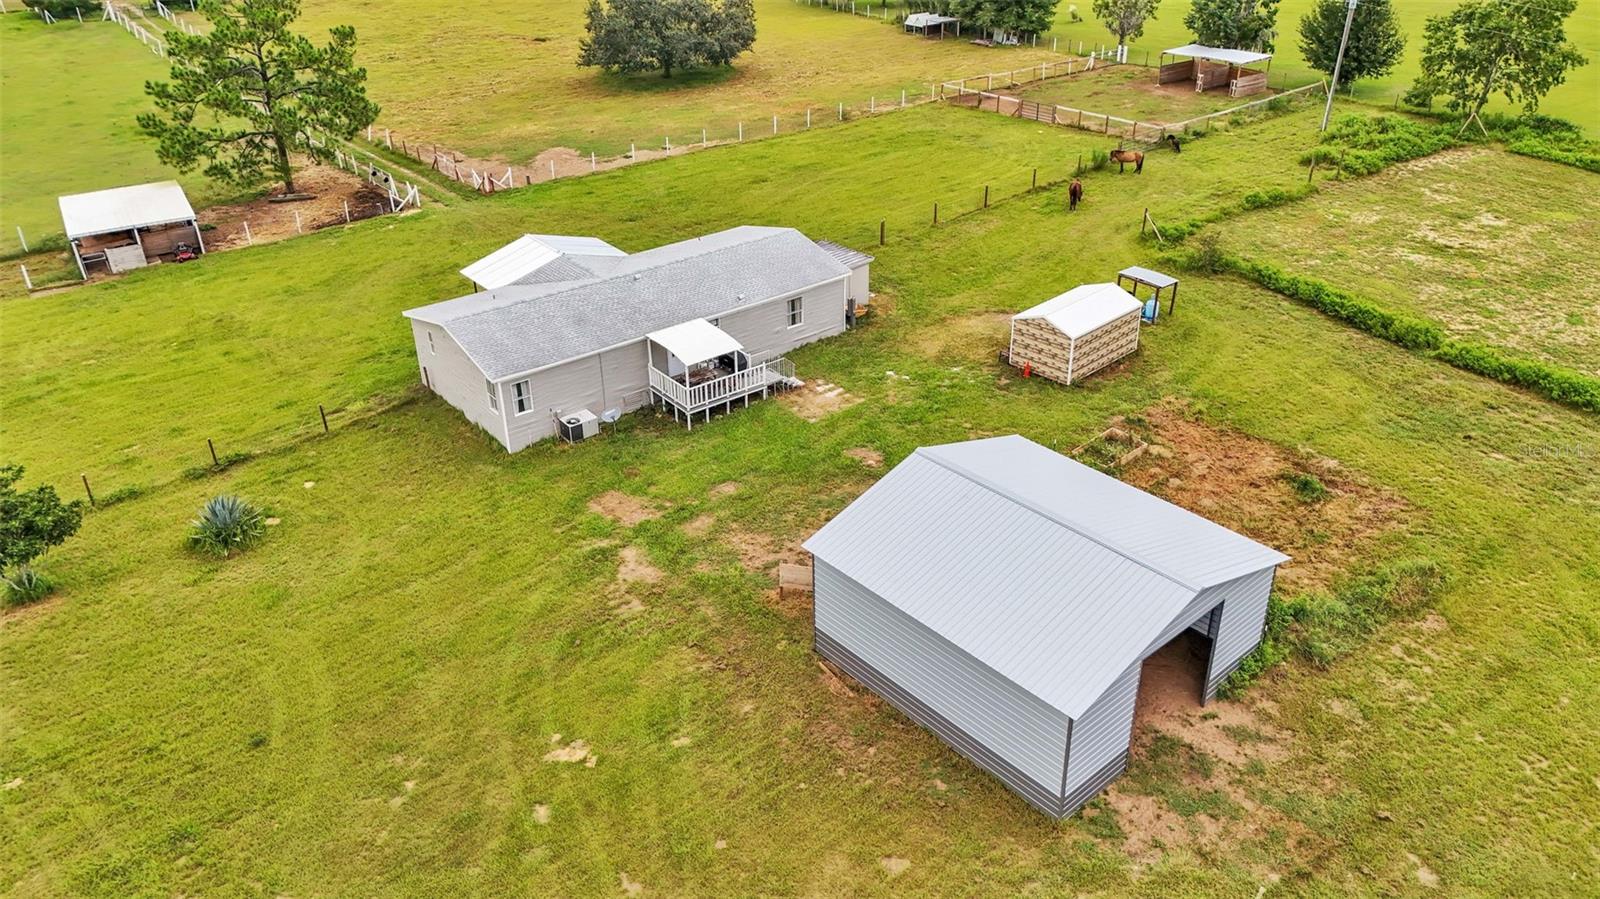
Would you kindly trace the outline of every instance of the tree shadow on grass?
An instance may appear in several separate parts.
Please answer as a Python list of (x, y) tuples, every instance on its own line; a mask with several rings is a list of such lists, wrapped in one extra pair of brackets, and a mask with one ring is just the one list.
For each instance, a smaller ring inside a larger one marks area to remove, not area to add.
[(738, 81), (744, 74), (738, 66), (710, 66), (702, 68), (675, 71), (670, 78), (664, 78), (659, 71), (630, 74), (599, 72), (596, 77), (596, 84), (612, 93), (649, 95), (693, 90)]

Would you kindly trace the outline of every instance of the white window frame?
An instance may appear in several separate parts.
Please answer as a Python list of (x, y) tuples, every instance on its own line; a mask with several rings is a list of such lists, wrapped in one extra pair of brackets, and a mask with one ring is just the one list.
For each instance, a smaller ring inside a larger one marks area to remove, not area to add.
[(530, 379), (523, 379), (512, 384), (513, 410), (516, 415), (523, 415), (533, 410)]
[(497, 384), (485, 378), (486, 389), (489, 407), (498, 413), (500, 411)]
[(804, 321), (804, 311), (803, 296), (795, 296), (786, 301), (786, 309), (788, 328), (793, 328), (802, 325)]

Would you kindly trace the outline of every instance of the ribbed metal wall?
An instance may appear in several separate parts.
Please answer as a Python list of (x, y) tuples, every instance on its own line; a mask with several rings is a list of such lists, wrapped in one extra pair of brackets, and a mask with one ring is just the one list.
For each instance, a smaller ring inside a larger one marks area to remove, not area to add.
[[(1052, 802), (1057, 801), (1066, 751), (1067, 717), (924, 627), (819, 559), (815, 568), (815, 624), (819, 650), (829, 641), (836, 643), (903, 692), (935, 712), (943, 721), (918, 719), (916, 710), (896, 701), (896, 706), (1022, 794)], [(982, 758), (985, 752), (1004, 762), (1011, 772)], [(887, 699), (895, 700), (880, 684), (868, 684)], [(960, 730), (959, 735), (940, 730), (944, 721)], [(983, 753), (964, 745), (965, 737), (981, 745)], [(1016, 783), (1013, 772), (1020, 772), (1030, 783)], [(850, 673), (866, 682), (861, 673)]]
[(1073, 724), (1066, 774), (1062, 792), (1069, 795), (1119, 758), (1125, 757), (1128, 752), (1143, 659), (1133, 664), (1119, 676), (1101, 697)]

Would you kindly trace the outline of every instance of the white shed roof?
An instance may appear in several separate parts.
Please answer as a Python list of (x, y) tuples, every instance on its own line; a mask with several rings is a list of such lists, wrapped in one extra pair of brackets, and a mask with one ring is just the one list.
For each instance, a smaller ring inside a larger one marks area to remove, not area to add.
[[(585, 257), (618, 258), (626, 255), (623, 251), (596, 237), (526, 234), (460, 270), (461, 274), (484, 289), (491, 290), (517, 283), (542, 268), (564, 257), (578, 257), (581, 264)], [(592, 266), (584, 266), (586, 270), (568, 273), (576, 278), (596, 274)]]
[(904, 24), (911, 27), (925, 27), (959, 21), (956, 17), (930, 13), (915, 13), (905, 17)]
[(1167, 54), (1224, 62), (1236, 65), (1245, 65), (1270, 59), (1273, 54), (1239, 49), (1220, 48), (1197, 44), (1188, 44), (1183, 46), (1163, 51)]
[(693, 365), (742, 349), (742, 345), (730, 335), (702, 318), (692, 320), (647, 334), (647, 338), (665, 348), (686, 365)]
[(1016, 315), (1014, 319), (1029, 319), (1042, 318), (1069, 337), (1076, 339), (1129, 314), (1138, 312), (1141, 306), (1138, 300), (1121, 287), (1110, 283), (1081, 285)]
[(1285, 555), (1017, 435), (919, 449), (815, 534), (804, 548), (964, 651), (1070, 717), (1078, 718), (1203, 589), (1286, 562)]
[(195, 213), (177, 181), (164, 181), (63, 196), (58, 199), (65, 232), (69, 240), (112, 232), (194, 220)]

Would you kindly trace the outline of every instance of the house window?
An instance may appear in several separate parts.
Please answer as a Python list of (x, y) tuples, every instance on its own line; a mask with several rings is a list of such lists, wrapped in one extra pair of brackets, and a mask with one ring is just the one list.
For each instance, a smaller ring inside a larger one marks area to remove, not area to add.
[(428, 343), (430, 354), (436, 354), (435, 339), (433, 332), (430, 329), (427, 333)]
[(530, 381), (523, 380), (513, 383), (514, 407), (517, 414), (522, 414), (531, 410), (532, 404)]
[(792, 328), (801, 324), (803, 320), (803, 297), (796, 297), (788, 300), (787, 312), (788, 326)]
[(485, 383), (489, 407), (493, 410), (499, 412), (499, 406), (496, 386), (493, 382), (486, 380)]

